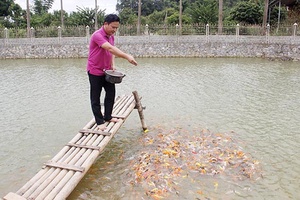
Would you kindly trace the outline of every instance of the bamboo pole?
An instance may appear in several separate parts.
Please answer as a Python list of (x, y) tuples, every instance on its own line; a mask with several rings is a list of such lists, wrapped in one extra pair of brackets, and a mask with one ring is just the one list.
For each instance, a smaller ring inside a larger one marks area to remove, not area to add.
[[(46, 168), (41, 170), (31, 179), (22, 187), (17, 191), (17, 194), (21, 195), (28, 194), (30, 189), (33, 185), (37, 183), (37, 181), (47, 173), (50, 169), (51, 168)], [(56, 161), (66, 153), (70, 148), (70, 147), (65, 146), (52, 160)], [(78, 140), (82, 135), (83, 134), (79, 133), (70, 141), (73, 142), (74, 142)], [(91, 124), (89, 123), (88, 123), (87, 126)]]
[(120, 113), (123, 113), (127, 110), (131, 103), (132, 105), (134, 102), (134, 98), (132, 95), (129, 100), (128, 98), (128, 100), (125, 105), (124, 105), (120, 111)]
[[(96, 159), (106, 146), (109, 142), (114, 136), (117, 131), (121, 126), (123, 124), (123, 120), (121, 120), (117, 122), (113, 128), (111, 136), (106, 136), (101, 142), (101, 147), (100, 151), (92, 150), (89, 149), (91, 152), (90, 156), (86, 159), (82, 165), (82, 167), (89, 169)], [(77, 185), (82, 178), (83, 178), (87, 171), (82, 172), (84, 173), (76, 172), (75, 172), (71, 179), (70, 179), (62, 189), (57, 195), (54, 199), (57, 200), (64, 199), (68, 196), (70, 195), (70, 194)]]
[[(43, 189), (43, 191), (34, 199), (38, 200), (42, 200), (51, 193), (53, 195), (55, 195), (55, 189), (58, 184), (67, 177), (69, 176), (65, 176), (71, 172), (75, 172), (72, 170), (68, 170), (62, 169), (59, 174), (54, 177), (53, 177), (51, 182), (47, 184), (47, 187)], [(89, 151), (89, 149), (86, 149), (82, 148), (75, 156), (71, 161), (69, 164), (71, 164), (75, 166), (82, 167), (81, 164), (82, 161), (80, 160), (84, 160), (88, 158), (90, 154)], [(94, 135), (92, 139), (87, 142), (86, 145), (91, 145), (96, 146), (96, 144), (102, 141), (103, 137), (102, 135), (98, 136), (99, 135)], [(84, 171), (87, 171), (86, 167)], [(54, 190), (54, 192), (52, 192), (53, 190)]]
[(44, 180), (40, 182), (39, 180), (39, 184), (37, 189), (28, 196), (31, 199), (39, 199), (37, 198), (41, 192), (46, 191), (44, 190), (52, 181), (54, 176), (55, 178), (61, 171), (61, 169), (57, 169), (53, 168), (51, 169), (55, 169), (53, 173), (52, 173)]
[[(22, 196), (28, 197), (41, 185), (44, 180), (45, 180), (53, 173), (54, 169), (52, 168), (46, 167), (48, 168), (43, 169), (18, 191), (17, 194), (24, 195)], [(62, 156), (63, 158), (64, 154), (70, 150), (70, 147), (65, 147), (51, 160), (55, 161), (59, 161)], [(71, 140), (71, 142), (75, 142), (79, 140), (82, 135), (83, 134), (79, 133)], [(95, 122), (92, 120), (83, 128), (89, 128)]]
[[(69, 175), (71, 173), (66, 171), (61, 174), (57, 177), (61, 177), (57, 179), (60, 181), (53, 182), (52, 185), (49, 185), (48, 190), (50, 190), (49, 192), (45, 191), (43, 195), (40, 195), (39, 198), (43, 199), (45, 197), (44, 194), (50, 193), (50, 194), (46, 197), (51, 199), (50, 196), (55, 196), (55, 192), (57, 192), (59, 191), (59, 187), (56, 187), (60, 184), (61, 185), (66, 185), (64, 184), (66, 180), (67, 179), (69, 179)], [(92, 146), (94, 146), (102, 141), (103, 137), (102, 135), (98, 136), (99, 135), (95, 135), (97, 138), (93, 144)], [(84, 152), (84, 154), (81, 154), (80, 157), (86, 159), (89, 155), (86, 153), (88, 152)], [(91, 143), (91, 139), (90, 141), (85, 145), (90, 145)], [(76, 166), (79, 166), (78, 160), (76, 164)], [(87, 171), (86, 169), (85, 171)], [(63, 184), (61, 184), (62, 182)]]
[(40, 178), (33, 184), (32, 185), (22, 196), (25, 196), (23, 197), (27, 198), (37, 189), (40, 184), (50, 176), (51, 176), (51, 174), (56, 170), (53, 168), (48, 168), (49, 170)]
[[(70, 146), (66, 145), (61, 151), (49, 161), (54, 163), (47, 165), (41, 170), (16, 193), (26, 198), (39, 200), (50, 199), (66, 199), (87, 172), (91, 166), (120, 128), (135, 107), (138, 109), (143, 128), (145, 132), (148, 130), (144, 121), (143, 110), (137, 92), (134, 90), (133, 95), (118, 97), (115, 102), (114, 105), (113, 115), (120, 116), (118, 122), (106, 122), (106, 129), (112, 134), (109, 136), (94, 134), (79, 133), (68, 143), (77, 144), (74, 146)], [(95, 129), (97, 125), (94, 118), (82, 129)], [(94, 148), (87, 148), (89, 147), (96, 147)]]
[[(56, 168), (52, 168), (48, 171), (50, 172), (44, 176), (37, 181), (30, 190), (25, 193), (24, 196), (34, 199), (36, 199), (42, 191), (44, 191), (46, 187), (53, 184), (50, 184), (57, 176), (60, 172), (61, 174), (62, 169)], [(77, 153), (75, 150), (71, 155), (66, 162), (68, 164), (74, 164), (78, 159), (80, 156), (81, 155), (80, 152)], [(84, 142), (84, 143), (88, 143), (90, 140), (90, 138), (88, 136)], [(79, 149), (77, 150), (78, 152), (79, 150)], [(28, 195), (29, 193), (29, 197)]]
[(45, 168), (47, 169), (43, 169), (41, 170), (32, 178), (22, 187), (16, 192), (17, 194), (22, 196), (24, 195), (26, 191), (28, 191), (30, 187), (46, 173), (47, 173), (48, 170), (50, 170), (50, 168)]
[(140, 99), (138, 95), (137, 91), (133, 91), (132, 93), (133, 93), (136, 103), (136, 107), (137, 107), (140, 119), (142, 124), (142, 129), (143, 127), (144, 132), (148, 132), (147, 126), (144, 119), (143, 108), (141, 104)]
[(125, 101), (126, 102), (128, 99), (129, 98), (131, 97), (126, 96), (120, 100), (118, 104), (116, 104), (116, 106), (114, 108), (113, 113), (115, 114), (119, 113), (119, 111), (122, 107)]
[(136, 105), (135, 102), (131, 104), (128, 108), (129, 109), (122, 114), (125, 116), (129, 116), (131, 112), (132, 112)]

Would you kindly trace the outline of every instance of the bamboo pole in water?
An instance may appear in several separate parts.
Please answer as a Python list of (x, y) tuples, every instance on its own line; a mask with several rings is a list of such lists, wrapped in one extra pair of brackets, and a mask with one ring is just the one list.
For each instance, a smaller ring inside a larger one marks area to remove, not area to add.
[(141, 104), (140, 99), (138, 95), (137, 91), (133, 91), (132, 93), (133, 93), (136, 103), (136, 107), (137, 107), (140, 119), (142, 124), (142, 127), (145, 133), (146, 132), (148, 131), (147, 126), (144, 119), (143, 108)]

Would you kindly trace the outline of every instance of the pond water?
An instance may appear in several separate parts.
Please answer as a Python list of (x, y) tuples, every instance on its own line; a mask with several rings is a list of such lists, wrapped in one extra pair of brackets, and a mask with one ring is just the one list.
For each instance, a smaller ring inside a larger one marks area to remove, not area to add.
[[(97, 161), (68, 199), (152, 199), (146, 195), (150, 182), (134, 183), (134, 162), (146, 148), (142, 140), (162, 134), (172, 134), (173, 139), (183, 138), (192, 140), (196, 135), (201, 137), (201, 129), (222, 134), (233, 133), (232, 137), (238, 142), (238, 147), (260, 164), (260, 177), (239, 180), (218, 174), (213, 176), (195, 174), (189, 179), (182, 174), (176, 177), (175, 189), (165, 199), (300, 199), (299, 191), (300, 187), (300, 162), (298, 158), (300, 153), (300, 68), (297, 62), (278, 62), (252, 58), (243, 59), (225, 58), (138, 58), (139, 66), (135, 67), (117, 58), (117, 69), (127, 74), (121, 84), (117, 85), (117, 95), (128, 94), (135, 90), (142, 96), (142, 104), (147, 107), (144, 113), (149, 132), (143, 133), (137, 112), (133, 112)], [(10, 192), (15, 192), (40, 170), (44, 162), (50, 160), (92, 117), (89, 101), (89, 85), (85, 69), (86, 59), (48, 59), (32, 60), (1, 60), (0, 99), (1, 158), (0, 163), (0, 197)]]

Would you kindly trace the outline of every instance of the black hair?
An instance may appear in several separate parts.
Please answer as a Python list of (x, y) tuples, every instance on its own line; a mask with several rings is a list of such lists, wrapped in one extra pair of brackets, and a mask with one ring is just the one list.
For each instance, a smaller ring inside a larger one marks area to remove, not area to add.
[(120, 24), (120, 18), (115, 14), (109, 14), (105, 17), (104, 22), (104, 23), (107, 22), (109, 24), (113, 22), (119, 22)]

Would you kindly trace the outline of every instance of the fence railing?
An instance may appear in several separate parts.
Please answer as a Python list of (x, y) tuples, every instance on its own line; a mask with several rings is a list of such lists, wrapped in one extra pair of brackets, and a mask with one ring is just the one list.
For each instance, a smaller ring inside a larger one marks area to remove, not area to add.
[[(264, 28), (258, 25), (227, 25), (222, 27), (222, 34), (218, 34), (218, 27), (215, 25), (204, 24), (184, 25), (182, 26), (181, 33), (178, 25), (173, 26), (167, 25), (160, 25), (152, 26), (146, 24), (140, 28), (141, 34), (134, 38), (142, 38), (143, 41), (153, 42), (159, 39), (155, 36), (160, 36), (159, 38), (171, 38), (172, 40), (181, 41), (181, 39), (188, 39), (189, 37), (184, 36), (200, 36), (198, 38), (206, 42), (214, 42), (214, 41), (243, 43), (247, 42), (278, 43), (300, 43), (300, 32), (298, 29), (298, 25), (296, 22), (295, 24), (272, 27), (269, 24)], [(62, 28), (60, 27), (30, 28), (30, 36), (28, 39), (26, 30), (22, 29), (0, 29), (0, 43), (7, 45), (12, 44), (77, 44), (88, 43), (91, 34), (94, 30), (87, 26), (79, 26), (75, 27), (66, 27)], [(137, 36), (136, 32), (137, 28), (136, 25), (121, 25), (116, 35), (119, 41), (123, 41), (121, 36)], [(131, 38), (126, 37), (128, 42)], [(161, 37), (163, 36), (169, 36), (167, 37)]]
[[(179, 31), (179, 25), (149, 25), (148, 24), (140, 26), (141, 35), (179, 35), (205, 35), (208, 33), (207, 29), (209, 29), (209, 35), (218, 35), (218, 26), (209, 24), (191, 24), (193, 25), (186, 24), (182, 25), (181, 34)], [(268, 29), (270, 35), (277, 36), (285, 36), (300, 35), (300, 31), (298, 31), (298, 23), (292, 24), (282, 24), (274, 26), (267, 25), (265, 28), (260, 25), (244, 25), (240, 24), (232, 25), (224, 25), (222, 28), (222, 35), (236, 35), (236, 29), (238, 29), (240, 35), (251, 35), (260, 36), (265, 34), (267, 29)], [(31, 27), (30, 32), (30, 37), (38, 38), (53, 37), (84, 37), (88, 34), (90, 34), (94, 31), (93, 27), (84, 26), (60, 27), (61, 26), (56, 27), (52, 26), (53, 27)], [(2, 28), (0, 31), (0, 38), (27, 38), (27, 29), (11, 28), (13, 29)], [(118, 32), (120, 36), (137, 36), (137, 27), (134, 23), (134, 25), (121, 25)]]

